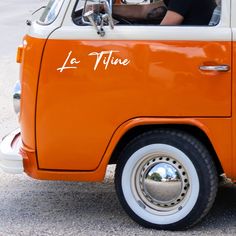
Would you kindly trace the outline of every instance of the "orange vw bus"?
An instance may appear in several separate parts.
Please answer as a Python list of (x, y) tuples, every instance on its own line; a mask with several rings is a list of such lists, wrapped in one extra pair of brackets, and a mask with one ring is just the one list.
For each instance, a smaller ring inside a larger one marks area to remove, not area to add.
[[(49, 180), (102, 181), (108, 164), (116, 164), (115, 185), (118, 197), (126, 212), (137, 222), (146, 227), (175, 230), (188, 228), (202, 219), (212, 206), (216, 195), (219, 177), (223, 174), (235, 181), (236, 177), (236, 84), (234, 80), (236, 49), (235, 45), (236, 35), (236, 0), (222, 0), (214, 11), (210, 25), (176, 26), (160, 26), (160, 21), (165, 13), (165, 6), (161, 0), (154, 1), (68, 0), (50, 0), (37, 21), (28, 21), (29, 30), (18, 50), (17, 60), (21, 67), (19, 84), (15, 87), (14, 98), (15, 108), (19, 116), (20, 129), (14, 131), (3, 139), (0, 148), (0, 168), (9, 173), (26, 173), (33, 178)], [(153, 9), (160, 13), (156, 18), (148, 19), (148, 15)]]

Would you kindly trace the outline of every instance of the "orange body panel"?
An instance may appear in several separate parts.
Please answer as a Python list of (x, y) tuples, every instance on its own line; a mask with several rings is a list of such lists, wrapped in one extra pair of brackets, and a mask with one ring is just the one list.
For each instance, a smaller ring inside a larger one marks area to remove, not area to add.
[[(90, 181), (97, 181), (103, 179), (107, 164), (116, 145), (120, 139), (127, 131), (135, 126), (153, 124), (184, 124), (196, 126), (206, 133), (220, 159), (224, 171), (231, 177), (236, 177), (232, 165), (232, 133), (231, 78), (231, 71), (226, 73), (202, 72), (198, 69), (200, 65), (214, 62), (216, 64), (231, 64), (231, 42), (179, 42), (113, 41), (71, 41), (47, 40), (40, 68), (40, 61), (45, 41), (27, 37), (28, 44), (25, 53), (24, 66), (25, 71), (22, 79), (23, 89), (22, 89), (23, 107), (21, 115), (21, 126), (22, 130), (24, 165), (26, 173), (35, 178)], [(120, 52), (114, 52), (114, 61), (118, 58), (125, 64), (109, 65), (106, 69), (101, 60), (95, 69), (96, 56), (88, 54), (95, 52), (108, 51), (115, 50)], [(69, 55), (69, 63), (74, 57), (74, 61), (66, 66), (77, 67), (60, 71), (65, 61)], [(30, 49), (32, 44), (38, 44), (38, 49), (34, 53), (34, 60), (25, 59), (32, 57)], [(39, 67), (40, 69), (40, 77), (38, 82)], [(31, 68), (33, 60), (35, 67)], [(27, 106), (23, 104), (27, 100)], [(29, 93), (28, 98), (25, 93)]]
[(233, 175), (235, 180), (236, 178), (236, 142), (236, 84), (235, 80), (236, 76), (236, 42), (234, 42), (233, 45), (233, 50), (232, 67), (232, 72), (233, 70), (232, 76), (233, 80), (232, 81), (232, 118), (233, 122), (232, 131), (232, 148), (233, 164)]
[(21, 81), (21, 88), (23, 96), (21, 98), (21, 107), (19, 120), (20, 122), (22, 134), (22, 138), (24, 145), (27, 150), (36, 150), (35, 139), (35, 111), (36, 103), (37, 87), (40, 70), (40, 67), (43, 50), (46, 40), (32, 38), (27, 35), (24, 39), (23, 52), (22, 59), (23, 63), (21, 65), (20, 75)]
[[(231, 73), (203, 73), (199, 70), (199, 66), (213, 60), (217, 64), (230, 64), (231, 43), (203, 42), (185, 42), (113, 41), (79, 41), (47, 40), (41, 70), (38, 93), (36, 126), (37, 138), (37, 150), (40, 169), (79, 170), (95, 170), (98, 166), (110, 140), (116, 129), (126, 121), (138, 117), (229, 117), (231, 113)], [(114, 60), (118, 58), (122, 61), (129, 60), (129, 65), (109, 65), (106, 69), (106, 65), (102, 64), (103, 60), (108, 60), (109, 55), (104, 55), (96, 68), (97, 56), (88, 55), (95, 52), (106, 52), (111, 50), (115, 51), (110, 58)], [(68, 54), (70, 58), (66, 66), (77, 66), (77, 68), (66, 69), (58, 71), (64, 65)], [(70, 65), (70, 60), (75, 60), (80, 63)]]
[(217, 154), (220, 158), (221, 163), (224, 170), (227, 175), (232, 178), (236, 177), (232, 167), (232, 155), (231, 150), (232, 144), (229, 138), (232, 129), (231, 120), (226, 118), (220, 119), (207, 119), (201, 118), (197, 119), (189, 118), (179, 118), (181, 119), (173, 118), (166, 119), (162, 118), (138, 118), (128, 121), (123, 124), (117, 129), (110, 142), (98, 168), (93, 171), (65, 171), (46, 170), (38, 169), (37, 162), (37, 157), (35, 152), (26, 151), (23, 146), (23, 152), (25, 172), (32, 177), (37, 179), (60, 180), (68, 180), (91, 181), (102, 181), (104, 177), (107, 165), (109, 161), (111, 155), (116, 145), (122, 136), (130, 129), (137, 126), (154, 124), (158, 125), (167, 124), (174, 124), (191, 125), (197, 127), (207, 134), (216, 151)]

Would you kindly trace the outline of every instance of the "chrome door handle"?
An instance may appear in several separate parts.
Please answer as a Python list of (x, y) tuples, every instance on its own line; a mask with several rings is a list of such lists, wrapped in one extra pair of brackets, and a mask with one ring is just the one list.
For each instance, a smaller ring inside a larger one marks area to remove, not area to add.
[(203, 71), (215, 71), (222, 72), (226, 72), (230, 70), (230, 66), (228, 65), (219, 65), (215, 66), (212, 65), (208, 66), (200, 66), (199, 69)]

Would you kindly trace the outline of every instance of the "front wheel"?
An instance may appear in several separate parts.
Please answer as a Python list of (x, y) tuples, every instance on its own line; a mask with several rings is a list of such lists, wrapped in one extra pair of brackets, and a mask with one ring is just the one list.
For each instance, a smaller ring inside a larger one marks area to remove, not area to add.
[(192, 136), (182, 131), (162, 129), (144, 133), (133, 140), (126, 146), (120, 155), (116, 170), (115, 179), (116, 190), (119, 199), (123, 207), (126, 211), (135, 221), (144, 226), (158, 229), (173, 230), (179, 230), (188, 228), (196, 223), (204, 217), (211, 207), (215, 199), (217, 188), (217, 173), (211, 157), (205, 146)]

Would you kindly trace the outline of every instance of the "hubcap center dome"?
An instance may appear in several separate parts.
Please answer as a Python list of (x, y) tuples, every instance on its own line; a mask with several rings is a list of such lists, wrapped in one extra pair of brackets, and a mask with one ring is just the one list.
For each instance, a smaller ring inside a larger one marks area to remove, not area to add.
[(181, 193), (182, 187), (182, 181), (180, 175), (178, 171), (175, 167), (170, 164), (163, 162), (161, 163), (155, 164), (155, 165), (148, 169), (144, 177), (143, 183), (144, 185), (144, 190), (148, 196), (152, 198), (151, 199), (156, 202), (167, 204), (176, 200)]

